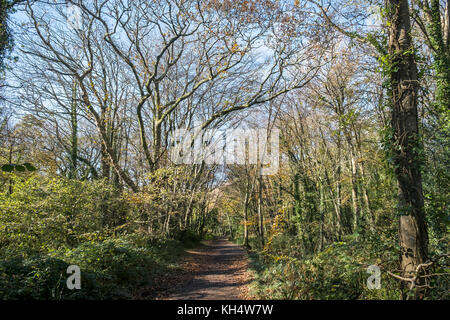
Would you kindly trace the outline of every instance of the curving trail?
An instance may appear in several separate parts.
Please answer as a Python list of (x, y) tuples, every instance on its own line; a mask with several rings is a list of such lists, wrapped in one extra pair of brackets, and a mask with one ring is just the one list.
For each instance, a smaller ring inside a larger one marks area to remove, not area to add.
[(205, 241), (202, 247), (187, 251), (189, 255), (183, 268), (188, 276), (183, 284), (175, 288), (172, 293), (161, 299), (176, 300), (226, 300), (247, 299), (247, 285), (249, 281), (249, 277), (247, 273), (248, 261), (247, 254), (243, 248), (223, 238), (215, 240)]

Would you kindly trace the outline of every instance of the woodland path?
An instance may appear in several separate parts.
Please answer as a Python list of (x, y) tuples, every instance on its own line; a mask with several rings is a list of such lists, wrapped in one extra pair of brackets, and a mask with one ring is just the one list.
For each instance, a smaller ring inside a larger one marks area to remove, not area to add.
[(227, 300), (246, 299), (248, 297), (247, 286), (249, 279), (247, 272), (248, 264), (248, 259), (246, 251), (240, 246), (233, 243), (224, 238), (220, 238), (215, 240), (205, 241), (201, 247), (187, 251), (188, 255), (183, 268), (187, 276), (182, 284), (178, 286), (166, 297), (162, 297), (162, 299), (173, 300)]

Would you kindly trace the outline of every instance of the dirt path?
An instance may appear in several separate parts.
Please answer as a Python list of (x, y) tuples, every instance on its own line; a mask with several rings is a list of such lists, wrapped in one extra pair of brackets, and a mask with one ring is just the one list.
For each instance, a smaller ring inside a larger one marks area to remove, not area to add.
[(185, 300), (189, 299), (200, 300), (226, 300), (247, 299), (247, 286), (249, 278), (247, 273), (248, 261), (246, 252), (239, 246), (225, 239), (218, 239), (204, 242), (202, 247), (187, 251), (189, 255), (184, 268), (188, 276), (183, 284), (174, 289), (173, 293), (162, 299), (175, 300)]

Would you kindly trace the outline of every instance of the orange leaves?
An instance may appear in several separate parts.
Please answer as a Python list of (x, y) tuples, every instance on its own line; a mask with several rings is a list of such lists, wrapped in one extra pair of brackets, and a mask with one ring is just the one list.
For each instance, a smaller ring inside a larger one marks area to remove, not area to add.
[(239, 46), (235, 41), (232, 46), (231, 51), (233, 53), (235, 53), (239, 51)]
[(256, 16), (256, 14), (262, 11), (271, 11), (275, 10), (279, 6), (278, 1), (270, 0), (237, 0), (233, 1), (229, 0), (210, 0), (205, 3), (204, 6), (205, 9), (209, 10), (213, 9), (218, 11), (229, 12), (232, 10), (238, 14), (244, 14), (243, 17), (251, 18)]
[(246, 221), (241, 221), (240, 224), (242, 225), (249, 226), (253, 226), (258, 224), (254, 221), (250, 221), (244, 222)]

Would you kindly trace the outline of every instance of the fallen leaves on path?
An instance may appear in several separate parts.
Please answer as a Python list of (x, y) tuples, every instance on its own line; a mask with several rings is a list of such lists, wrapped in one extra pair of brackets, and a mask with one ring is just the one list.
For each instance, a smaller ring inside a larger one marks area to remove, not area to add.
[(212, 299), (225, 300), (248, 299), (248, 284), (250, 277), (247, 271), (248, 267), (248, 260), (246, 252), (239, 246), (225, 239), (218, 239), (204, 242), (202, 246), (197, 249), (188, 250), (186, 259), (177, 275), (169, 275), (166, 279), (167, 289), (160, 293), (156, 299)]

